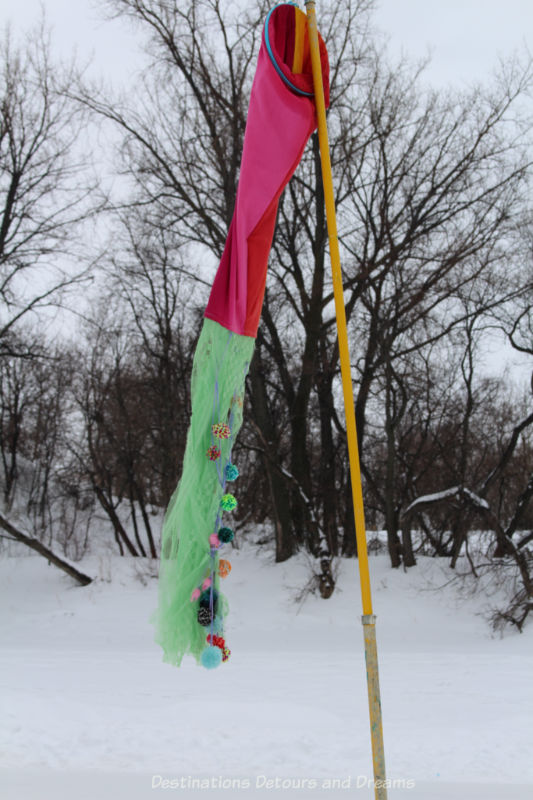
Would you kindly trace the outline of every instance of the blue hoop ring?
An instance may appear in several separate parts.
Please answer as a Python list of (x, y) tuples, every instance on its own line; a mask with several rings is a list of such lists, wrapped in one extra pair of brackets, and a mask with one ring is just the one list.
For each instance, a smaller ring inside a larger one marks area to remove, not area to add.
[(314, 96), (314, 92), (307, 92), (294, 85), (280, 68), (276, 60), (271, 47), (268, 28), (271, 15), (278, 7), (289, 4), (297, 8), (299, 7), (294, 3), (279, 3), (271, 9), (267, 16), (264, 29), (266, 46), (269, 57), (274, 67), (278, 74), (284, 82), (291, 90), (300, 95), (310, 98)]

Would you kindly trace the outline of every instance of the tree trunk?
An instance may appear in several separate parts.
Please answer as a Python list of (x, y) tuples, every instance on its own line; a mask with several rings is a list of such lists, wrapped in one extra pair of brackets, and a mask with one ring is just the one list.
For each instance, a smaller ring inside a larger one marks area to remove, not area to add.
[(275, 444), (276, 432), (268, 407), (268, 400), (262, 367), (260, 346), (258, 342), (251, 365), (249, 375), (249, 384), (251, 392), (251, 407), (253, 418), (263, 446), (262, 461), (267, 478), (271, 497), (275, 528), (276, 546), (276, 562), (284, 561), (294, 554), (296, 547), (288, 488), (286, 482), (277, 465), (278, 457)]
[(332, 554), (338, 554), (337, 505), (337, 493), (335, 477), (335, 451), (332, 428), (332, 412), (333, 408), (332, 385), (332, 375), (324, 373), (327, 366), (323, 364), (323, 368), (317, 377), (317, 389), (319, 405), (321, 440), (320, 465), (320, 490), (321, 496), (323, 528)]
[(351, 484), (349, 467), (348, 466), (347, 477), (347, 482), (345, 483), (344, 490), (345, 499), (344, 504), (344, 514), (342, 554), (347, 557), (357, 556), (357, 544), (355, 528), (355, 522)]
[(413, 549), (411, 528), (409, 523), (406, 519), (402, 526), (402, 539), (403, 559), (405, 567), (411, 567), (416, 565), (416, 561)]
[(401, 563), (401, 544), (398, 534), (397, 515), (395, 509), (395, 461), (396, 457), (394, 423), (392, 411), (392, 398), (390, 362), (387, 362), (386, 379), (386, 397), (385, 401), (386, 413), (385, 427), (387, 446), (384, 502), (385, 500), (385, 520), (387, 533), (388, 547), (392, 568), (398, 568)]
[[(314, 160), (315, 205), (315, 220), (313, 244), (313, 276), (308, 307), (303, 317), (305, 332), (305, 342), (298, 387), (291, 410), (291, 472), (307, 497), (311, 500), (313, 496), (312, 470), (308, 447), (308, 424), (310, 397), (314, 385), (319, 356), (319, 348), (323, 335), (323, 304), (325, 265), (325, 252), (327, 236), (321, 163), (318, 137), (315, 132), (311, 138)], [(305, 530), (307, 515), (299, 492), (292, 492), (293, 516), (297, 529)], [(311, 549), (319, 547), (319, 542), (309, 542)], [(311, 528), (316, 531), (316, 525)]]
[(93, 484), (94, 489), (98, 499), (103, 508), (106, 512), (113, 526), (117, 540), (123, 542), (131, 555), (137, 557), (139, 554), (130, 539), (110, 501), (106, 498), (104, 493), (101, 488)]
[(81, 572), (67, 562), (56, 555), (38, 540), (23, 533), (2, 516), (0, 514), (0, 526), (15, 539), (23, 543), (44, 557), (49, 561), (75, 579), (80, 584), (85, 586), (92, 582), (92, 578)]

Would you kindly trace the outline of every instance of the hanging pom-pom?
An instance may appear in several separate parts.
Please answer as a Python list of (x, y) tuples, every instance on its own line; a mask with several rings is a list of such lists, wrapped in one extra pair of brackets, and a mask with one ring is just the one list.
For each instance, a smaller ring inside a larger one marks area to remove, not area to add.
[(236, 480), (239, 476), (239, 470), (234, 464), (230, 463), (226, 467), (225, 472), (225, 476), (228, 481)]
[(219, 529), (217, 539), (218, 537), (219, 542), (227, 543), (231, 542), (234, 538), (234, 531), (228, 527), (223, 527)]
[(228, 660), (231, 654), (231, 651), (226, 647), (225, 646), (222, 652), (222, 661), (225, 662)]
[(201, 662), (204, 667), (208, 669), (213, 669), (219, 666), (223, 659), (223, 655), (221, 649), (215, 646), (208, 646), (202, 651), (201, 658)]
[(231, 433), (229, 425), (225, 423), (217, 423), (212, 426), (212, 432), (214, 436), (220, 439), (228, 439)]
[(193, 602), (199, 598), (201, 594), (201, 590), (197, 587), (198, 588), (195, 588), (191, 594), (191, 599), (190, 597), (191, 602)]
[(207, 642), (214, 645), (214, 646), (218, 647), (222, 650), (226, 647), (224, 637), (218, 635), (214, 635), (208, 634), (206, 638)]
[(208, 577), (203, 581), (202, 585), (202, 589), (204, 590), (208, 589), (211, 585), (212, 581), (210, 577)]
[(231, 564), (228, 560), (224, 559), (220, 559), (218, 570), (218, 573), (221, 578), (226, 578), (232, 570)]
[(219, 535), (216, 534), (218, 533), (214, 533), (209, 536), (209, 541), (211, 548), (216, 549), (220, 548), (221, 541)]
[(197, 618), (198, 623), (205, 628), (211, 624), (212, 617), (210, 609), (204, 607), (200, 607), (198, 611)]
[[(208, 590), (203, 591), (199, 599), (199, 603), (200, 607), (210, 608), (211, 604), (211, 589), (206, 589)], [(212, 598), (213, 608), (215, 608), (217, 601), (218, 597), (218, 593), (214, 590), (212, 592)]]
[(234, 510), (237, 506), (237, 500), (232, 494), (228, 493), (223, 495), (221, 499), (220, 504), (221, 508), (225, 511), (230, 511)]
[(212, 446), (208, 448), (207, 453), (206, 453), (209, 460), (214, 461), (215, 461), (220, 457), (221, 453), (221, 452), (220, 448), (215, 445), (212, 445)]

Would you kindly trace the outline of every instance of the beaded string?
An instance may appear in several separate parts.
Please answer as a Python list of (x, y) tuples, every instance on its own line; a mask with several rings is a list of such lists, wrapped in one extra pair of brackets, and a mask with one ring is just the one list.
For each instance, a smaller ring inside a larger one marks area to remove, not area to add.
[[(221, 416), (219, 378), (219, 373), (226, 357), (233, 333), (229, 331), (229, 335), (223, 355), (216, 372), (213, 399), (211, 427), (211, 444), (207, 452), (209, 460), (214, 461), (222, 496), (217, 512), (214, 528), (215, 532), (210, 534), (210, 567), (208, 575), (202, 583), (203, 597), (201, 601), (203, 606), (208, 605), (209, 613), (207, 642), (208, 646), (204, 651), (202, 662), (208, 669), (218, 666), (220, 655), (215, 656), (211, 648), (219, 647), (223, 655), (222, 660), (227, 661), (230, 651), (225, 647), (223, 624), (220, 615), (216, 616), (216, 607), (218, 595), (215, 589), (216, 563), (216, 553), (221, 544), (232, 540), (233, 532), (229, 529), (223, 529), (232, 536), (219, 541), (218, 533), (222, 531), (222, 515), (225, 510), (233, 510), (236, 506), (236, 501), (232, 494), (225, 494), (227, 482), (238, 477), (238, 471), (231, 461), (234, 442), (234, 424), (237, 405), (242, 402), (235, 388), (230, 405), (228, 423), (220, 422)], [(228, 439), (227, 457), (223, 460), (221, 447), (215, 441), (221, 439)], [(231, 569), (229, 562), (224, 562), (223, 569), (225, 578)], [(245, 364), (241, 384), (245, 380), (249, 364)], [(201, 592), (197, 589), (191, 598), (202, 596)], [(207, 604), (207, 590), (209, 590), (209, 603)], [(217, 630), (215, 634), (215, 619), (217, 619)]]
[[(234, 333), (230, 331), (228, 337), (225, 350), (219, 365), (217, 367), (217, 371), (215, 379), (215, 385), (213, 409), (212, 416), (211, 438), (212, 446), (214, 443), (213, 425), (215, 424), (215, 415), (220, 420), (220, 401), (218, 377), (221, 368), (225, 358)], [(215, 567), (216, 557), (216, 547), (211, 547), (210, 553), (211, 563), (210, 577), (211, 581), (210, 590), (210, 614), (211, 618), (210, 625), (210, 643), (213, 647), (214, 627), (215, 614), (214, 603)], [(216, 458), (215, 463), (220, 484), (222, 477), (220, 471), (220, 459)], [(219, 507), (215, 524), (215, 530), (218, 530), (221, 513)]]
[[(220, 402), (219, 379), (219, 372), (224, 362), (234, 333), (230, 331), (228, 337), (222, 358), (217, 368), (215, 380), (213, 404), (211, 434), (211, 451), (214, 455), (213, 448), (216, 448), (218, 455), (214, 460), (217, 473), (218, 479), (223, 491), (226, 485), (225, 468), (220, 457), (220, 449), (215, 443), (214, 427), (216, 420), (220, 420)], [(211, 546), (210, 553), (211, 564), (210, 567), (210, 583), (209, 610), (210, 608), (209, 644), (213, 647), (215, 628), (215, 572), (216, 556), (217, 546)], [(217, 531), (221, 522), (221, 509), (219, 505), (215, 522), (215, 531)], [(229, 427), (231, 436), (233, 424), (233, 407), (230, 413)], [(232, 444), (230, 443), (230, 455)], [(224, 634), (223, 630), (218, 633)]]

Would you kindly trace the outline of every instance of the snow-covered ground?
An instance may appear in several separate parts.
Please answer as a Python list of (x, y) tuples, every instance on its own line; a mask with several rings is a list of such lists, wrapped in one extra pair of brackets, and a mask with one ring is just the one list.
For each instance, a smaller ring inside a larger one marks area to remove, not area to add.
[[(231, 659), (213, 672), (196, 666), (190, 657), (179, 670), (162, 662), (148, 619), (156, 603), (157, 580), (143, 579), (140, 561), (104, 555), (85, 558), (79, 568), (100, 578), (84, 589), (34, 555), (0, 558), (1, 626), (0, 796), (5, 800), (155, 800), (161, 796), (196, 798), (370, 798), (371, 758), (357, 563), (345, 559), (339, 565), (338, 588), (328, 602), (309, 594), (300, 604), (294, 598), (309, 577), (305, 556), (276, 566), (271, 553), (248, 545), (230, 555), (234, 570), (224, 584), (231, 606), (227, 630)], [(483, 615), (490, 601), (484, 596), (470, 596), (451, 584), (436, 592), (451, 577), (444, 564), (424, 558), (408, 573), (390, 570), (385, 555), (370, 558), (377, 627), (388, 778), (405, 788), (390, 789), (388, 797), (418, 800), (530, 800), (533, 796), (533, 624), (520, 635), (493, 636)]]

